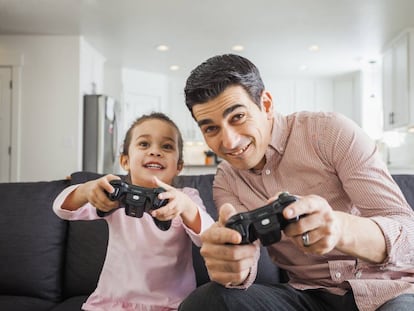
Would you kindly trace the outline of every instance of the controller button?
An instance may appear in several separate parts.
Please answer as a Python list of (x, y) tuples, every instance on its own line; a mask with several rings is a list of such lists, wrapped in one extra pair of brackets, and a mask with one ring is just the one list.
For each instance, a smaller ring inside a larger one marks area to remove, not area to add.
[(263, 226), (266, 226), (270, 224), (271, 222), (269, 218), (266, 218), (262, 220), (261, 223)]
[(141, 198), (137, 195), (133, 195), (132, 199), (136, 201), (137, 201)]

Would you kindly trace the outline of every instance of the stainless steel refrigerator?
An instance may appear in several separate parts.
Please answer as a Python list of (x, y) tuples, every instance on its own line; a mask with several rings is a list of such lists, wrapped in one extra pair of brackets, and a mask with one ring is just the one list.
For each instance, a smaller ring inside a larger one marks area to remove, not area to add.
[(83, 103), (83, 155), (83, 170), (93, 172), (104, 174), (110, 173), (114, 173), (116, 169), (116, 162), (118, 158), (118, 140), (117, 107), (118, 103), (111, 97), (104, 95), (85, 95)]

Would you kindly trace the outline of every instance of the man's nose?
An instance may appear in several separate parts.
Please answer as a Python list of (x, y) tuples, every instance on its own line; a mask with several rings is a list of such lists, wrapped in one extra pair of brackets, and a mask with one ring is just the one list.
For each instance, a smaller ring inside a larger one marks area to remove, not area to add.
[(221, 137), (222, 143), (221, 143), (224, 148), (229, 151), (237, 147), (240, 139), (240, 135), (238, 133), (235, 129), (228, 127), (230, 128), (223, 128)]

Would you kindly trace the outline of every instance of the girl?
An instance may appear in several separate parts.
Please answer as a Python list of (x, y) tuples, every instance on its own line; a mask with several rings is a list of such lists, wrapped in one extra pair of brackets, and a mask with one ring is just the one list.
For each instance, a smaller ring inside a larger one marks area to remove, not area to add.
[[(106, 258), (96, 289), (82, 306), (83, 310), (176, 310), (181, 301), (197, 286), (192, 264), (192, 241), (197, 245), (201, 245), (200, 234), (213, 223), (213, 219), (208, 215), (196, 189), (190, 188), (177, 189), (171, 186), (172, 180), (183, 169), (183, 140), (178, 128), (172, 120), (162, 113), (154, 113), (138, 118), (126, 133), (120, 163), (124, 170), (128, 172), (127, 182), (147, 188), (162, 187), (167, 191), (158, 195), (159, 200), (168, 199), (168, 204), (152, 212), (152, 216), (145, 212), (141, 219), (125, 215), (124, 209), (118, 209), (105, 217), (109, 227), (109, 237)], [(54, 211), (59, 217), (69, 220), (98, 220), (97, 209), (106, 212), (118, 207), (119, 203), (108, 199), (107, 194), (115, 191), (109, 181), (120, 178), (110, 174), (99, 179), (72, 186), (64, 190), (56, 199), (53, 206)], [(162, 220), (172, 220), (172, 226), (166, 231), (160, 230), (155, 224), (152, 217)]]

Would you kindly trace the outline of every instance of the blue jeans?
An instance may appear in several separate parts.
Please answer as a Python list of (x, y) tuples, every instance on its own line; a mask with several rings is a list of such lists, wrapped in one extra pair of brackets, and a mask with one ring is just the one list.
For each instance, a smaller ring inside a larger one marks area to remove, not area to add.
[[(179, 311), (192, 311), (196, 310), (211, 311), (307, 311), (358, 311), (358, 310), (351, 290), (343, 296), (331, 294), (320, 290), (307, 290), (303, 291), (295, 289), (286, 284), (265, 285), (257, 284), (252, 285), (246, 290), (232, 289), (228, 289), (214, 282), (210, 282), (201, 286), (191, 293), (182, 303), (179, 308)], [(383, 305), (378, 311), (413, 311), (414, 295), (402, 295)]]

